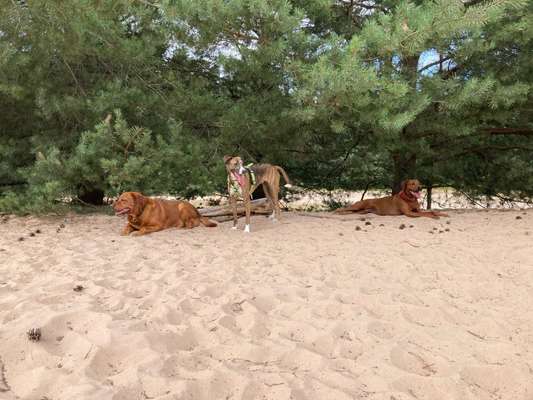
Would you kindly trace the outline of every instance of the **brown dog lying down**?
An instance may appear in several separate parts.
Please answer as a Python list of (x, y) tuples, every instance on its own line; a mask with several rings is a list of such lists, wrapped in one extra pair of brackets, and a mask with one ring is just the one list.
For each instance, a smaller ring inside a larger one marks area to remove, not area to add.
[(193, 205), (185, 201), (175, 201), (156, 199), (146, 197), (137, 192), (124, 192), (113, 205), (113, 207), (117, 215), (127, 214), (128, 222), (121, 234), (127, 235), (133, 232), (133, 235), (142, 235), (173, 227), (180, 228), (191, 228), (199, 226), (201, 224), (208, 227), (214, 227), (218, 225), (205, 217), (202, 217)]
[(440, 216), (447, 217), (445, 213), (433, 211), (422, 211), (418, 202), (421, 186), (419, 181), (415, 179), (410, 179), (403, 182), (401, 186), (402, 190), (395, 195), (376, 199), (370, 199), (359, 201), (348, 207), (335, 210), (335, 213), (344, 214), (353, 212), (360, 213), (373, 213), (384, 216), (387, 215), (393, 216), (398, 215), (405, 215), (411, 217), (428, 217), (438, 219)]

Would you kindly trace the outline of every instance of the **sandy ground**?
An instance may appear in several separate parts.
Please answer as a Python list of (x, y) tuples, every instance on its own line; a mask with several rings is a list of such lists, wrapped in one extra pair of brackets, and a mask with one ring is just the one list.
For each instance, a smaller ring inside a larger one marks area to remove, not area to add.
[[(230, 224), (187, 231), (169, 230), (138, 238), (117, 235), (125, 221), (118, 217), (100, 215), (70, 216), (66, 218), (8, 218), (0, 226), (0, 399), (63, 400), (205, 399), (384, 400), (491, 399), (532, 400), (533, 392), (533, 211), (452, 211), (449, 220), (409, 219), (405, 217), (349, 216), (284, 214), (283, 222), (275, 224), (263, 217), (253, 217), (252, 234), (229, 230)], [(28, 341), (27, 330), (39, 326), (43, 335), (39, 342)]]

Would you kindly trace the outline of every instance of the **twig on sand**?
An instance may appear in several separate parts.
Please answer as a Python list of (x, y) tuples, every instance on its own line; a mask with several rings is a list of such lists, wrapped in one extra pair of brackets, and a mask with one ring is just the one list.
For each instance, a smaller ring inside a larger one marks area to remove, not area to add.
[(345, 218), (340, 218), (336, 216), (328, 215), (315, 215), (311, 213), (297, 212), (296, 211), (295, 215), (306, 217), (316, 218), (325, 219), (331, 219), (341, 221), (353, 221), (353, 219)]
[(71, 200), (78, 202), (84, 206), (93, 207), (91, 208), (97, 209), (98, 207), (98, 206), (88, 203), (82, 200), (78, 197), (75, 197)]
[(472, 330), (467, 330), (468, 333), (477, 338), (481, 340), (486, 340), (486, 338), (485, 337), (480, 335), (476, 333), (471, 331)]
[(92, 350), (93, 349), (93, 345), (91, 344), (90, 348), (86, 354), (85, 353), (84, 360), (87, 359), (87, 358)]
[(264, 384), (269, 387), (271, 387), (283, 385), (285, 384), (284, 382), (274, 383), (267, 383), (265, 382)]

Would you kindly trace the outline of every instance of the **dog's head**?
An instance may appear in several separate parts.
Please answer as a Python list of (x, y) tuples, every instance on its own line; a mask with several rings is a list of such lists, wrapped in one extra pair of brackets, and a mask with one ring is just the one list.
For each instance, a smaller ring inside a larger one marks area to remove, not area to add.
[(407, 179), (401, 183), (401, 188), (404, 193), (408, 196), (417, 198), (417, 200), (420, 196), (421, 185), (419, 181), (416, 179)]
[(137, 216), (141, 214), (146, 204), (146, 198), (141, 193), (135, 192), (123, 192), (119, 197), (113, 204), (113, 209), (117, 215), (122, 215), (124, 214)]
[(242, 160), (240, 156), (233, 156), (228, 155), (224, 156), (224, 161), (226, 168), (229, 172), (233, 172), (242, 175), (245, 171), (244, 165)]

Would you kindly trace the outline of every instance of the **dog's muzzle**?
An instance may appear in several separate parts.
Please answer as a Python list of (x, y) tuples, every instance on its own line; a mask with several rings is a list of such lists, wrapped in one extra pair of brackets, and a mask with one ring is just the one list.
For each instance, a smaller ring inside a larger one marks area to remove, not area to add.
[(130, 212), (130, 208), (122, 208), (124, 209), (116, 210), (115, 209), (115, 214), (118, 215), (122, 215)]

